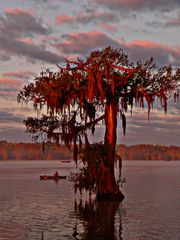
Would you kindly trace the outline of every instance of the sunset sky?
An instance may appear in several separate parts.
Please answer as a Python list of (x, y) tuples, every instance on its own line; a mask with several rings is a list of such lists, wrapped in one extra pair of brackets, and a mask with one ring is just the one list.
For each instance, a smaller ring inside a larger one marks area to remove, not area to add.
[[(5, 140), (12, 142), (29, 142), (32, 140), (24, 133), (25, 128), (22, 122), (27, 116), (34, 115), (30, 105), (22, 106), (17, 104), (16, 98), (18, 92), (22, 89), (23, 85), (31, 81), (43, 70), (49, 68), (53, 70), (57, 70), (56, 64), (61, 64), (64, 57), (71, 59), (87, 55), (91, 50), (103, 48), (109, 45), (116, 48), (123, 48), (129, 56), (131, 61), (145, 60), (153, 56), (158, 65), (162, 65), (171, 64), (175, 66), (180, 66), (180, 0), (64, 0), (7, 0), (5, 1), (0, 1), (0, 141)], [(143, 143), (173, 145), (180, 145), (180, 101), (175, 103), (171, 98), (168, 105), (168, 111), (166, 116), (160, 106), (159, 102), (150, 114), (150, 121), (147, 120), (147, 109), (142, 110), (135, 108), (132, 116), (127, 112), (127, 135), (124, 137), (122, 133), (121, 124), (119, 119), (118, 136), (118, 143), (129, 145)], [(102, 127), (100, 126), (97, 133), (99, 137), (102, 132)]]

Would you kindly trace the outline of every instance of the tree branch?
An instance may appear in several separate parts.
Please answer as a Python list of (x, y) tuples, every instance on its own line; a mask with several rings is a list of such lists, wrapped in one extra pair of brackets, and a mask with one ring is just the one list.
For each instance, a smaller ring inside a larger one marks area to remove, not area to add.
[(97, 123), (105, 118), (105, 114), (103, 114), (103, 115), (96, 119), (87, 123), (86, 124), (79, 127), (77, 127), (77, 131), (80, 132), (78, 131), (82, 131), (93, 125), (97, 124)]

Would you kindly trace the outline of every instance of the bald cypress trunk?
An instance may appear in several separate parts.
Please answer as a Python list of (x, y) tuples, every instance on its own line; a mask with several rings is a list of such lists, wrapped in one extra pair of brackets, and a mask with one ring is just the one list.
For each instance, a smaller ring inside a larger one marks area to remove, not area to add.
[(116, 183), (114, 171), (115, 151), (116, 144), (116, 140), (117, 136), (116, 137), (117, 119), (117, 104), (115, 99), (111, 98), (106, 104), (105, 113), (105, 122), (106, 128), (105, 137), (104, 141), (107, 152), (105, 163), (105, 169), (101, 177), (102, 179), (101, 184), (99, 184), (97, 196), (98, 199), (106, 199), (123, 200), (124, 196), (121, 192), (117, 183)]

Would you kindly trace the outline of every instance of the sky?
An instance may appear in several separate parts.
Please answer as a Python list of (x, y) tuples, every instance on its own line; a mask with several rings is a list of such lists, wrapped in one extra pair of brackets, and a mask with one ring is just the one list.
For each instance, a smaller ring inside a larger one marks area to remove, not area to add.
[[(159, 66), (171, 64), (175, 66), (180, 66), (180, 0), (76, 0), (8, 0), (4, 1), (0, 0), (0, 141), (5, 140), (11, 142), (31, 142), (31, 138), (25, 132), (25, 128), (23, 121), (29, 116), (37, 116), (32, 110), (31, 105), (21, 105), (16, 102), (17, 95), (24, 85), (32, 81), (42, 71), (48, 68), (54, 71), (58, 70), (56, 64), (61, 64), (64, 58), (73, 59), (87, 55), (93, 50), (103, 48), (110, 45), (115, 48), (123, 48), (128, 55), (131, 61), (135, 61), (140, 60), (144, 61), (152, 56)], [(120, 120), (118, 120), (117, 139), (119, 143), (128, 145), (139, 144), (147, 144), (180, 145), (180, 101), (174, 102), (171, 98), (168, 103), (168, 113), (165, 115), (158, 102), (150, 115), (150, 119), (148, 122), (147, 108), (143, 109), (135, 108), (132, 116), (128, 111), (127, 116), (127, 133), (124, 137)], [(103, 126), (98, 126), (97, 139), (102, 136)]]

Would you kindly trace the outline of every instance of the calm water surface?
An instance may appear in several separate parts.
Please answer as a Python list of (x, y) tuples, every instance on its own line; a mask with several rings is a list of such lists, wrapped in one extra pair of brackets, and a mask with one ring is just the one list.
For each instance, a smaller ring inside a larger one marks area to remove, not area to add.
[(74, 193), (73, 183), (67, 179), (61, 180), (56, 184), (53, 180), (43, 181), (39, 181), (39, 175), (44, 174), (53, 174), (56, 169), (63, 175), (69, 176), (71, 171), (75, 171), (74, 163), (62, 163), (58, 161), (16, 161), (12, 162), (0, 162), (0, 240), (32, 240), (37, 239), (42, 240), (85, 239), (92, 240), (96, 239), (103, 240), (180, 240), (180, 176), (179, 172), (180, 168), (180, 162), (152, 161), (153, 162), (141, 161), (123, 161), (123, 175), (128, 181), (123, 185), (122, 190), (125, 195), (125, 199), (121, 204), (108, 202), (96, 203), (93, 199), (89, 200), (89, 196), (85, 192), (82, 196)]

